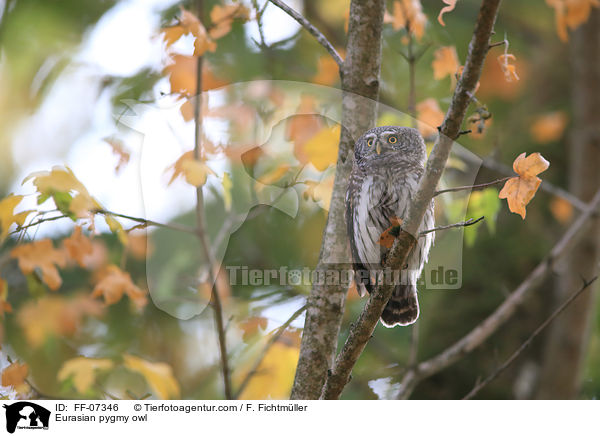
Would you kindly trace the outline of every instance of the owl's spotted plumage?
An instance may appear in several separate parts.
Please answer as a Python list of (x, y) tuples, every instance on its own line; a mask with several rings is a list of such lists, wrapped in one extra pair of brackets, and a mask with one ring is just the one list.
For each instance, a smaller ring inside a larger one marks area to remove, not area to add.
[[(426, 156), (425, 144), (418, 130), (406, 127), (385, 126), (374, 128), (366, 132), (355, 144), (355, 163), (352, 171), (346, 196), (346, 218), (358, 292), (363, 295), (365, 291), (371, 291), (375, 283), (374, 272), (382, 269), (382, 257), (385, 253), (385, 248), (378, 244), (381, 234), (392, 225), (395, 218), (404, 219), (410, 201), (418, 187), (419, 181), (424, 171)], [(426, 262), (434, 239), (433, 232), (419, 239), (407, 262), (407, 267), (401, 276), (403, 280), (396, 287), (381, 317), (383, 324), (389, 327), (396, 325), (408, 325), (414, 323), (419, 315), (416, 284)], [(434, 228), (433, 200), (425, 215), (419, 231)]]

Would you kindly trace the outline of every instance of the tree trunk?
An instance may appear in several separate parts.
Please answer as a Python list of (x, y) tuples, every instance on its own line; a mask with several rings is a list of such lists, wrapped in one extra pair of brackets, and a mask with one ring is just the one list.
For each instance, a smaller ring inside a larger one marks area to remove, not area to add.
[[(363, 133), (375, 125), (381, 60), (381, 36), (385, 4), (384, 0), (352, 0), (350, 8), (348, 38), (345, 61), (341, 72), (343, 95), (342, 125), (335, 179), (328, 218), (324, 231), (317, 270), (322, 272), (347, 268), (350, 258), (348, 247), (344, 214), (345, 206), (345, 193), (353, 159), (354, 141)], [(347, 289), (342, 283), (332, 285), (314, 283), (309, 299), (298, 364), (291, 399), (318, 399), (335, 355)]]
[[(571, 77), (573, 118), (572, 131), (568, 152), (569, 164), (569, 187), (571, 192), (585, 201), (589, 201), (600, 186), (600, 10), (593, 8), (589, 20), (578, 28), (571, 36), (570, 47), (572, 71)], [(591, 289), (579, 297), (553, 324), (547, 336), (537, 398), (542, 399), (572, 399), (578, 396), (583, 365), (588, 343), (588, 338), (595, 311), (595, 291)], [(558, 279), (554, 297), (556, 306), (565, 300), (569, 294), (581, 287), (582, 278), (588, 280), (597, 274), (600, 257), (600, 226), (597, 219), (589, 224), (588, 236), (573, 249), (566, 263), (565, 273)]]

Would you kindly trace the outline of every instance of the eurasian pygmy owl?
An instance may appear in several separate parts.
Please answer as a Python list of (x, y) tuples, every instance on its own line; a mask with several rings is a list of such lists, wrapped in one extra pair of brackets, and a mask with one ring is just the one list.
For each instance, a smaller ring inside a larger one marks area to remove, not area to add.
[[(355, 145), (355, 161), (350, 177), (346, 198), (346, 219), (357, 289), (361, 296), (374, 289), (377, 271), (381, 271), (386, 249), (378, 243), (383, 232), (395, 224), (397, 219), (404, 220), (410, 200), (418, 188), (419, 181), (424, 171), (426, 152), (424, 141), (417, 129), (393, 126), (384, 126), (371, 129), (358, 139)], [(395, 287), (394, 291), (381, 316), (382, 323), (389, 328), (395, 325), (408, 325), (414, 323), (419, 315), (416, 284), (421, 274), (434, 239), (434, 232), (419, 238), (415, 247), (408, 258), (406, 268), (399, 274), (402, 279)], [(434, 206), (433, 199), (425, 214), (419, 232), (434, 227)]]

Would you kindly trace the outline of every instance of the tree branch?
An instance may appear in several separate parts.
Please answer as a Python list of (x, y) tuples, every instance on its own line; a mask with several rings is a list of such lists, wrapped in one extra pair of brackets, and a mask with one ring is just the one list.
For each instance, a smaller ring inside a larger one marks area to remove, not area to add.
[(325, 36), (303, 16), (279, 0), (267, 0), (281, 9), (294, 19), (312, 35), (316, 38), (316, 39), (329, 53), (338, 65), (341, 71), (344, 62), (339, 54)]
[(504, 363), (497, 368), (487, 377), (482, 382), (478, 382), (468, 394), (463, 399), (467, 400), (472, 398), (491, 382), (495, 379), (515, 361), (519, 356), (544, 329), (556, 318), (580, 295), (595, 282), (598, 277), (596, 276), (589, 281), (585, 281), (580, 289), (575, 292), (556, 309), (523, 343)]
[[(215, 268), (214, 270), (215, 263), (206, 236), (205, 225), (204, 202), (202, 186), (196, 187), (196, 234), (199, 240), (203, 255), (208, 265), (209, 278), (212, 286), (211, 301), (215, 316), (215, 323), (217, 331), (225, 398), (229, 400), (233, 398), (232, 393), (228, 358), (222, 304), (216, 283)], [(202, 110), (202, 80), (203, 56), (198, 56), (197, 61), (196, 92), (196, 104), (194, 108), (195, 137), (194, 146), (194, 159), (200, 161), (202, 157), (202, 139), (203, 133)], [(197, 11), (198, 17), (202, 22), (203, 8), (203, 0), (197, 0)]]
[(466, 190), (472, 190), (481, 189), (503, 183), (512, 177), (504, 177), (506, 178), (499, 179), (494, 181), (481, 184), (464, 186), (451, 188), (435, 191), (434, 197), (441, 194), (451, 192)]
[[(449, 156), (453, 141), (457, 137), (474, 89), (479, 79), (493, 29), (500, 2), (500, 0), (483, 0), (472, 39), (470, 43), (464, 70), (459, 80), (434, 147), (429, 157), (424, 175), (421, 180), (417, 191), (411, 202), (406, 219), (403, 224), (403, 229), (393, 245), (385, 266), (394, 270), (405, 264), (409, 253), (417, 242), (413, 235), (418, 235), (418, 230), (426, 210), (430, 203)], [(351, 370), (368, 342), (383, 311), (393, 291), (393, 286), (385, 284), (376, 289), (370, 296), (358, 320), (351, 330), (342, 350), (336, 358), (335, 364), (326, 382), (321, 398), (326, 399), (337, 399), (348, 382)]]
[(600, 189), (583, 212), (569, 228), (546, 257), (506, 299), (496, 310), (461, 339), (436, 356), (421, 363), (414, 368), (407, 371), (401, 382), (402, 389), (397, 398), (401, 399), (408, 398), (414, 388), (420, 381), (433, 375), (454, 363), (480, 345), (492, 335), (515, 311), (532, 289), (539, 284), (555, 263), (560, 258), (583, 237), (587, 222), (596, 214), (600, 206)]
[(278, 328), (265, 345), (258, 358), (241, 383), (233, 399), (238, 399), (254, 375), (256, 375), (257, 371), (271, 347), (276, 343), (283, 333), (291, 324), (297, 318), (307, 309), (307, 305), (305, 305), (292, 314), (292, 316)]
[(140, 223), (146, 226), (154, 226), (168, 229), (192, 234), (196, 234), (196, 230), (194, 228), (178, 224), (173, 223), (167, 224), (154, 221), (143, 218), (131, 216), (107, 210), (101, 209), (97, 209), (90, 211), (93, 213), (97, 213), (101, 214), (114, 216), (126, 219)]
[(482, 216), (476, 219), (472, 218), (465, 221), (448, 225), (436, 227), (431, 229), (425, 230), (419, 233), (419, 237), (425, 236), (426, 234), (442, 230), (445, 230), (453, 228), (463, 227), (467, 227), (478, 223), (486, 217)]

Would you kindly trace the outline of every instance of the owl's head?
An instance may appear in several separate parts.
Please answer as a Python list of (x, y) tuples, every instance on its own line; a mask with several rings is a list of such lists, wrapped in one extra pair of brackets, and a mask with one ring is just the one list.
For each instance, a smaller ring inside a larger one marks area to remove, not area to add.
[(355, 157), (358, 163), (362, 163), (367, 162), (392, 159), (396, 160), (400, 159), (417, 163), (424, 164), (426, 157), (426, 150), (423, 138), (417, 129), (407, 127), (393, 126), (382, 126), (373, 128), (364, 133), (357, 141), (355, 145)]

